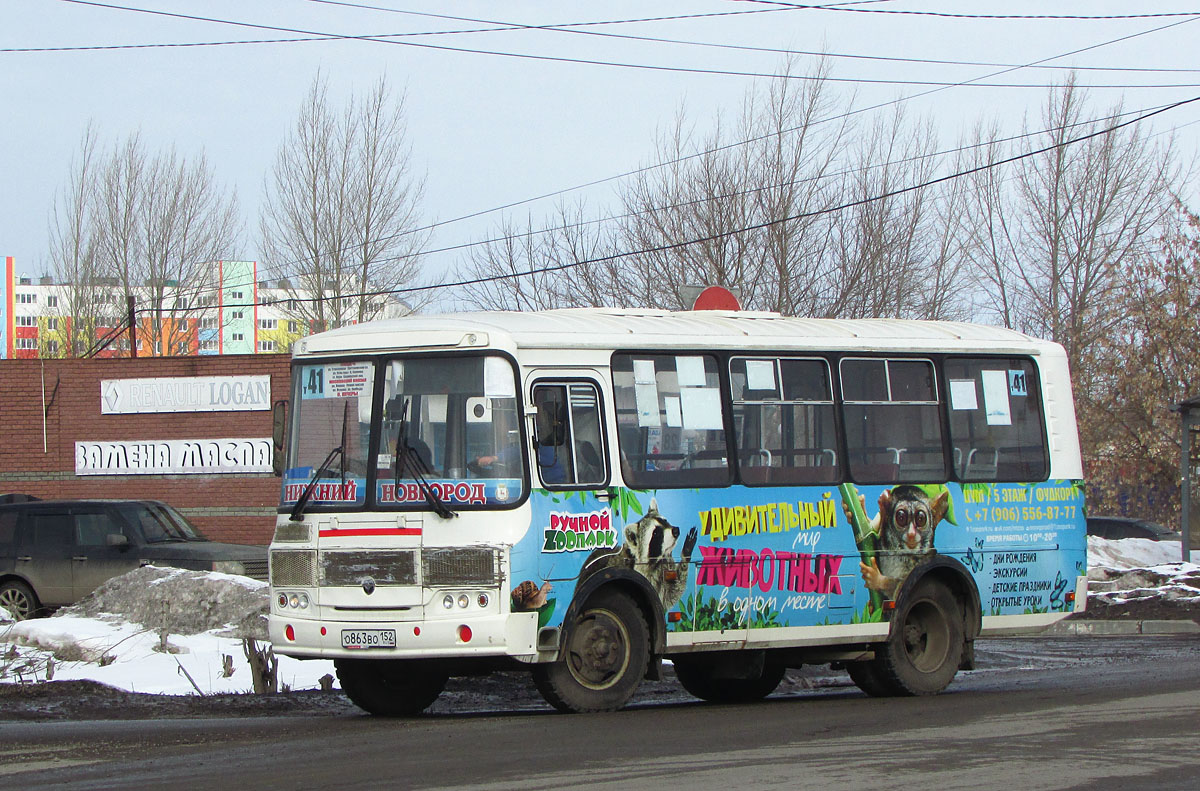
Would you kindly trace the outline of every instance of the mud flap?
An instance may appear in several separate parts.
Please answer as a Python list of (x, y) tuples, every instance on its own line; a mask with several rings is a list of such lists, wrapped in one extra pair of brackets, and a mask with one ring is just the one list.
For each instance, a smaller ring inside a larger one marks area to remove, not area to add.
[(974, 640), (964, 640), (962, 656), (959, 667), (960, 670), (975, 670)]

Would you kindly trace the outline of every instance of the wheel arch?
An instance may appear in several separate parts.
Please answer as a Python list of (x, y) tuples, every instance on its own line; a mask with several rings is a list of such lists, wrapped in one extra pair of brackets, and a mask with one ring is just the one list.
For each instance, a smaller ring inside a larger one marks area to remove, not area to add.
[(41, 601), (35, 588), (29, 580), (16, 573), (8, 573), (6, 574), (0, 574), (0, 585), (10, 582), (18, 582), (28, 587), (33, 594), (38, 603), (41, 604)]
[[(626, 568), (606, 568), (588, 577), (579, 584), (563, 619), (563, 625), (567, 624), (577, 617), (589, 598), (602, 589), (611, 588), (628, 595), (642, 612), (647, 622), (650, 640), (649, 644), (652, 657), (661, 656), (665, 650), (665, 611), (658, 595), (644, 575)], [(565, 629), (560, 629), (557, 651), (561, 652)]]

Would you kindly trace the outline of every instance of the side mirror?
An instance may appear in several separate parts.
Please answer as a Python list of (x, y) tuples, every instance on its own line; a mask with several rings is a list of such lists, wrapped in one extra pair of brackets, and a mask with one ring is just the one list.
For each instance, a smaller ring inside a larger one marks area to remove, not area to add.
[(273, 446), (272, 465), (274, 475), (278, 477), (283, 475), (284, 461), (284, 453), (286, 434), (288, 401), (282, 400), (274, 403), (273, 408), (273, 421), (272, 436)]
[(106, 545), (110, 547), (114, 547), (123, 549), (127, 549), (130, 544), (128, 537), (123, 534), (117, 533), (111, 533), (106, 535)]

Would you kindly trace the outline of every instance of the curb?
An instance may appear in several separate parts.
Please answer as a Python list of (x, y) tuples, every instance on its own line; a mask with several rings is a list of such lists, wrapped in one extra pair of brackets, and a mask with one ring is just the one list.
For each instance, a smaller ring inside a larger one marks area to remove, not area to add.
[(1037, 634), (1041, 636), (1108, 636), (1200, 634), (1200, 624), (1190, 620), (1068, 620), (1059, 622)]

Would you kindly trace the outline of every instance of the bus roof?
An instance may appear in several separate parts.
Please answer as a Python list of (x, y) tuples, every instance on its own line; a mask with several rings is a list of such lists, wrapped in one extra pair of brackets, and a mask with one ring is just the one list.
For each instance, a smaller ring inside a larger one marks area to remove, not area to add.
[(573, 308), (530, 312), (483, 312), (419, 315), (353, 325), (307, 337), (296, 344), (297, 355), (323, 355), (359, 351), (447, 348), (512, 347), (523, 349), (703, 348), (708, 349), (789, 348), (838, 351), (939, 350), (972, 350), (1029, 354), (1054, 348), (1058, 345), (1001, 327), (960, 322), (889, 319), (823, 319), (784, 317), (775, 313), (743, 311), (678, 311), (608, 308)]

